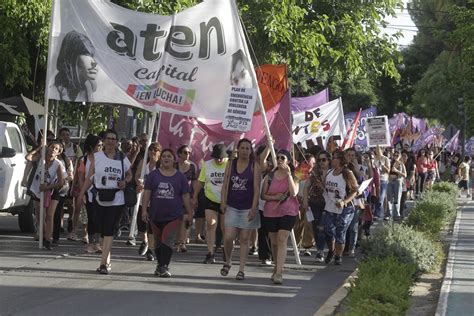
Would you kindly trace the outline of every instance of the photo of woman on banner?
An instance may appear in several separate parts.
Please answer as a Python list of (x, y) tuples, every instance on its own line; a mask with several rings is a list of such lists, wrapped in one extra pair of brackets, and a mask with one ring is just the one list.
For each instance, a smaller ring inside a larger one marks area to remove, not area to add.
[(232, 64), (230, 76), (230, 82), (231, 86), (249, 88), (253, 88), (253, 81), (250, 72), (251, 67), (248, 61), (247, 57), (241, 49), (237, 50), (232, 56)]
[(70, 101), (93, 102), (92, 94), (96, 91), (97, 87), (96, 79), (98, 71), (97, 63), (94, 58), (95, 49), (88, 37), (74, 30), (66, 34), (62, 41), (56, 64), (58, 72), (55, 77), (54, 83), (58, 91), (61, 100), (66, 101)]

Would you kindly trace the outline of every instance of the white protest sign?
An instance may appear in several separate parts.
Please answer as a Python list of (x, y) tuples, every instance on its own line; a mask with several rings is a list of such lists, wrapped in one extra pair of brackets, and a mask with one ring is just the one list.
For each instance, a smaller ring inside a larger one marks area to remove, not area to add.
[(252, 88), (236, 87), (231, 87), (231, 90), (224, 119), (222, 123), (222, 128), (226, 130), (242, 132), (246, 132), (250, 130), (252, 123), (252, 119), (256, 102), (257, 90)]
[(391, 140), (389, 128), (388, 120), (387, 116), (377, 116), (371, 117), (366, 119), (367, 135), (367, 141), (368, 147), (382, 146), (391, 146)]

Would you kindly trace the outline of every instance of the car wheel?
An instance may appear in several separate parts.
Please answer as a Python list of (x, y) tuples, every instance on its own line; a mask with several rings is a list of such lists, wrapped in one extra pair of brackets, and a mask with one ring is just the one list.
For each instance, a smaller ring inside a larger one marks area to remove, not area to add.
[(33, 200), (31, 199), (29, 204), (26, 206), (24, 208), (18, 215), (18, 220), (21, 232), (26, 233), (35, 233), (36, 231), (35, 217), (34, 210)]

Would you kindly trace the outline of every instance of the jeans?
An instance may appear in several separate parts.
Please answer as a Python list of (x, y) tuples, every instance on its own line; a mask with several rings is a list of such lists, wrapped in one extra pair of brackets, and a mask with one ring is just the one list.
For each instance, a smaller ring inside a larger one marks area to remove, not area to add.
[(389, 214), (392, 218), (396, 217), (400, 217), (400, 203), (402, 191), (402, 185), (403, 177), (398, 179), (391, 180), (388, 184), (387, 193), (388, 204), (389, 208)]
[(346, 249), (350, 252), (354, 252), (357, 243), (359, 231), (359, 222), (360, 218), (361, 210), (358, 206), (357, 208), (356, 206), (353, 218), (349, 225), (346, 235), (346, 245), (345, 249)]
[(326, 235), (325, 235), (323, 218), (325, 203), (324, 199), (316, 202), (309, 202), (310, 207), (313, 214), (314, 220), (312, 221), (312, 225), (315, 243), (316, 243), (316, 247), (318, 252), (323, 252), (325, 248)]
[(378, 218), (383, 218), (385, 213), (384, 205), (384, 201), (387, 193), (388, 181), (384, 180), (380, 180), (380, 194), (379, 199), (376, 205), (375, 210), (375, 216), (380, 217)]
[(354, 206), (350, 205), (343, 209), (341, 214), (332, 213), (326, 211), (324, 214), (324, 218), (326, 238), (328, 244), (335, 240), (335, 244), (345, 245), (346, 233), (349, 226), (354, 216)]

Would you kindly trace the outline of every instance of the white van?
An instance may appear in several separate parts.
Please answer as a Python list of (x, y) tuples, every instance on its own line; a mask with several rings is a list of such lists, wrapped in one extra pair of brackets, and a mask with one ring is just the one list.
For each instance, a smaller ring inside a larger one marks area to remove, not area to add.
[(21, 185), (26, 165), (26, 159), (27, 151), (25, 139), (18, 126), (14, 123), (0, 121), (0, 212), (8, 212), (14, 215), (18, 213), (19, 225), (21, 231), (31, 233), (35, 231), (34, 209), (32, 201), (27, 193), (27, 189)]

